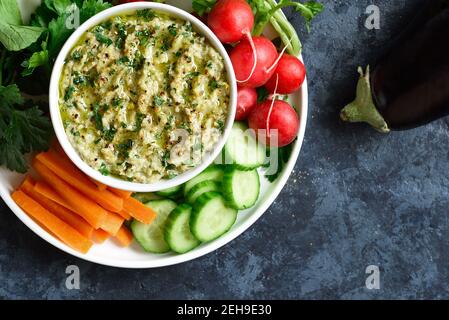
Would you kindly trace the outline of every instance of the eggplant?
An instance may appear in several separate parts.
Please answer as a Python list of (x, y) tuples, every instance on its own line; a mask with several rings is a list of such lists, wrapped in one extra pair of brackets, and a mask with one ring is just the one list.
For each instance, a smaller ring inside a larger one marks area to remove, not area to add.
[(369, 65), (365, 72), (359, 67), (360, 77), (357, 86), (356, 99), (342, 110), (340, 116), (344, 121), (355, 122), (367, 122), (380, 132), (387, 133), (393, 130), (405, 130), (418, 127), (449, 115), (449, 0), (442, 1), (432, 0), (410, 24), (381, 58), (370, 73)]

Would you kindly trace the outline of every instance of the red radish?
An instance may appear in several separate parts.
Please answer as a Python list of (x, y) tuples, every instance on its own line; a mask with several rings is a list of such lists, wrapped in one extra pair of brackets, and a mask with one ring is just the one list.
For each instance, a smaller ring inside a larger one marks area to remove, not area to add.
[(272, 77), (268, 81), (265, 86), (271, 94), (275, 91), (277, 75), (279, 77), (278, 82), (277, 93), (282, 94), (289, 94), (294, 92), (300, 88), (303, 83), (306, 76), (306, 72), (304, 64), (297, 58), (293, 56), (287, 54), (283, 54), (278, 64)]
[[(248, 120), (249, 127), (257, 132), (258, 129), (264, 129), (267, 133), (266, 140), (267, 140), (266, 144), (275, 147), (282, 147), (288, 145), (294, 141), (298, 133), (299, 127), (299, 119), (296, 112), (287, 102), (280, 100), (267, 100), (252, 110)], [(277, 142), (273, 140), (276, 135), (271, 130), (277, 130)]]
[(257, 93), (255, 89), (251, 88), (246, 88), (238, 87), (237, 105), (237, 109), (235, 119), (239, 121), (247, 119), (250, 113), (257, 105)]
[(226, 43), (232, 43), (240, 41), (245, 36), (249, 37), (254, 25), (254, 16), (250, 5), (244, 0), (218, 0), (208, 15), (208, 25), (221, 42)]
[[(246, 39), (242, 40), (239, 44), (234, 47), (230, 53), (230, 56), (236, 76), (238, 84), (243, 87), (256, 88), (264, 85), (274, 73), (277, 62), (276, 60), (279, 56), (276, 48), (271, 41), (264, 37), (252, 37), (256, 51), (256, 56), (253, 55), (253, 51), (250, 42)], [(255, 63), (255, 68), (252, 67)]]
[(238, 83), (244, 82), (249, 79), (256, 69), (257, 57), (256, 49), (251, 34), (254, 24), (254, 15), (250, 6), (245, 0), (218, 0), (208, 15), (208, 25), (221, 42), (228, 44), (234, 43), (247, 38), (253, 58), (251, 70), (247, 74), (245, 80), (237, 80)]

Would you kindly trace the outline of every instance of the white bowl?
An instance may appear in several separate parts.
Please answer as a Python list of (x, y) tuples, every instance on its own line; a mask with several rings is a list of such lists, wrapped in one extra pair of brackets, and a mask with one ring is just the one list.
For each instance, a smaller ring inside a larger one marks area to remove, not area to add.
[[(231, 61), (225, 49), (219, 40), (207, 26), (198, 19), (184, 10), (165, 4), (149, 2), (135, 2), (112, 7), (94, 16), (81, 25), (69, 38), (61, 50), (54, 65), (50, 83), (49, 100), (51, 117), (54, 129), (58, 140), (67, 155), (79, 169), (92, 178), (109, 186), (124, 190), (139, 192), (152, 192), (162, 190), (179, 185), (189, 180), (198, 174), (211, 164), (221, 151), (230, 133), (234, 120), (236, 110), (237, 96), (237, 89), (235, 76)], [(216, 48), (223, 58), (230, 86), (230, 97), (229, 108), (227, 117), (223, 132), (219, 140), (215, 145), (213, 151), (203, 157), (202, 162), (196, 167), (172, 179), (158, 181), (154, 183), (147, 184), (131, 182), (112, 176), (105, 176), (85, 163), (78, 154), (68, 139), (64, 129), (59, 106), (59, 88), (60, 78), (66, 57), (82, 35), (91, 28), (97, 25), (103, 21), (113, 16), (129, 13), (141, 9), (153, 9), (160, 12), (163, 12), (186, 21), (190, 21), (196, 31), (205, 36), (212, 46)]]

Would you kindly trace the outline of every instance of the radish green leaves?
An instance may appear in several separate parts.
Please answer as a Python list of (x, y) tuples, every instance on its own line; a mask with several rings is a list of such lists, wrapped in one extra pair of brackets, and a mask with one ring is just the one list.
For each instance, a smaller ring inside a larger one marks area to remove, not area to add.
[(307, 29), (309, 30), (311, 21), (315, 16), (322, 12), (324, 8), (322, 4), (314, 1), (309, 1), (304, 3), (293, 1), (285, 0), (281, 0), (277, 2), (273, 0), (249, 0), (249, 2), (255, 12), (255, 26), (253, 32), (254, 35), (260, 35), (265, 27), (272, 17), (275, 17), (275, 14), (279, 12), (280, 9), (287, 7), (293, 7), (295, 11), (300, 13), (304, 18), (306, 22)]

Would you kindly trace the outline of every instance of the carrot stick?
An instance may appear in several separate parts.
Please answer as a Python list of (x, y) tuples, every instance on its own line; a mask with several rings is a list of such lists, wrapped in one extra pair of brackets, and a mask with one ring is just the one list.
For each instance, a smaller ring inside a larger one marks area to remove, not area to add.
[(75, 209), (65, 200), (52, 188), (49, 185), (44, 182), (38, 181), (34, 186), (34, 191), (39, 194), (49, 199), (50, 199), (58, 204), (71, 211), (76, 213), (76, 209)]
[(12, 196), (13, 200), (29, 215), (38, 221), (53, 233), (62, 241), (69, 246), (82, 253), (87, 253), (92, 245), (91, 241), (83, 236), (77, 231), (69, 225), (51, 213), (30, 197), (26, 195), (23, 191), (19, 190), (13, 193)]
[(120, 197), (124, 199), (128, 199), (132, 194), (134, 192), (122, 190), (110, 187), (108, 189), (115, 194)]
[(75, 209), (71, 206), (51, 187), (46, 183), (41, 181), (37, 181), (34, 186), (34, 191), (49, 199), (70, 210), (75, 212)]
[(120, 245), (124, 247), (128, 247), (131, 243), (133, 239), (133, 235), (132, 234), (128, 229), (128, 228), (124, 226), (123, 225), (113, 239)]
[(33, 177), (31, 177), (28, 173), (25, 177), (25, 178), (22, 182), (21, 186), (19, 186), (19, 188), (24, 184), (33, 186), (34, 188), (34, 186), (36, 183), (36, 182)]
[(129, 221), (132, 217), (124, 210), (121, 211), (117, 213), (125, 219), (125, 220)]
[[(22, 189), (21, 188), (25, 183), (28, 184), (34, 185), (36, 183), (34, 179), (29, 175), (27, 174), (24, 180), (21, 185), (16, 189), (18, 190)], [(38, 221), (35, 218), (31, 217), (33, 220), (35, 222), (46, 231), (52, 235), (53, 236), (57, 238), (57, 236), (50, 230), (45, 226), (43, 225)], [(25, 190), (24, 192), (26, 193)]]
[(101, 229), (97, 229), (93, 231), (91, 239), (95, 242), (100, 244), (104, 242), (109, 238), (110, 234), (107, 232)]
[(35, 191), (31, 178), (27, 177), (23, 182), (20, 187), (20, 189), (37, 202), (47, 210), (71, 226), (81, 234), (87, 238), (91, 237), (93, 229), (87, 222), (75, 213)]
[[(71, 162), (71, 161), (65, 153), (58, 141), (56, 139), (56, 142), (52, 143), (50, 150), (52, 150), (64, 158), (64, 160)], [(97, 187), (100, 191), (108, 189), (106, 188), (108, 187), (104, 184), (94, 179), (89, 177), (89, 178)]]
[(109, 211), (106, 218), (100, 226), (100, 228), (112, 235), (115, 236), (124, 222), (124, 218), (119, 215)]
[(92, 178), (89, 178), (97, 187), (98, 190), (103, 191), (107, 189), (107, 186), (104, 184)]
[(67, 183), (78, 190), (109, 211), (118, 212), (122, 210), (123, 206), (123, 199), (107, 190), (100, 191), (92, 181), (83, 173), (78, 169), (68, 160), (51, 151), (49, 152), (43, 152), (38, 154), (36, 158)]
[(21, 185), (17, 188), (19, 189), (25, 187), (28, 189), (30, 186), (32, 190), (33, 189), (36, 182), (35, 181), (30, 175), (26, 175), (24, 180), (23, 180)]
[(145, 224), (150, 224), (156, 217), (156, 213), (150, 208), (146, 206), (137, 200), (131, 197), (124, 201), (124, 211), (137, 220)]
[(64, 200), (75, 210), (72, 210), (80, 215), (92, 226), (96, 229), (100, 227), (107, 215), (107, 211), (91, 200), (83, 195), (74, 188), (61, 179), (41, 162), (35, 158), (33, 161), (33, 167), (46, 182), (55, 189)]
[[(65, 161), (69, 161), (67, 162), (71, 163), (71, 161), (66, 154), (58, 141), (56, 139), (52, 142), (50, 150), (56, 153), (61, 156), (64, 160)], [(98, 190), (102, 191), (107, 189), (107, 185), (104, 184), (92, 178), (88, 177), (93, 183), (97, 186)]]

